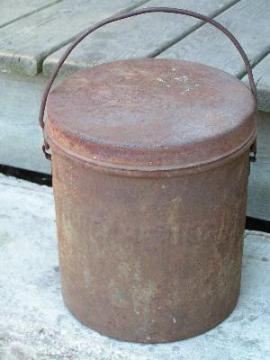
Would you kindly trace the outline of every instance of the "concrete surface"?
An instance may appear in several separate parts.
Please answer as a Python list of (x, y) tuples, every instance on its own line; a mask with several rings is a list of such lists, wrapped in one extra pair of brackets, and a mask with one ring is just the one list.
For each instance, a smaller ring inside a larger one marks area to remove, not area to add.
[(270, 235), (256, 232), (246, 232), (241, 295), (237, 306), (229, 318), (217, 327), (203, 335), (184, 341), (159, 345), (143, 345), (118, 342), (103, 336), (81, 325), (64, 307), (60, 291), (59, 274), (52, 193), (51, 189), (0, 175), (0, 197), (1, 201), (0, 214), (0, 360), (7, 360), (133, 360), (270, 360)]

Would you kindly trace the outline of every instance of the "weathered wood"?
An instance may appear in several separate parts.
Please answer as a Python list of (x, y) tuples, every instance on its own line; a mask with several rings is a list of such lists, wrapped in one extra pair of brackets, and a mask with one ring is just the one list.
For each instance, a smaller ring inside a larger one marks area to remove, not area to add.
[[(268, 164), (270, 164), (270, 115), (269, 113), (259, 112), (258, 118), (257, 121), (257, 129), (258, 133), (257, 150), (258, 152), (257, 157), (258, 162)], [(270, 193), (270, 186), (269, 188), (269, 195)], [(270, 182), (270, 176), (269, 178), (269, 184)]]
[[(179, 58), (204, 63), (219, 68), (235, 75), (241, 76), (245, 71), (244, 65), (237, 51), (225, 36), (219, 31), (212, 26), (207, 24), (174, 45), (162, 53), (159, 57), (164, 58)], [(246, 51), (251, 63), (257, 62), (265, 54), (269, 51), (270, 45), (270, 0), (242, 0), (216, 18), (220, 22), (230, 30), (231, 30)]]
[[(270, 112), (270, 55), (269, 53), (266, 57), (253, 68), (253, 72), (257, 87), (258, 93), (258, 105), (259, 109), (263, 111)], [(247, 84), (248, 80), (246, 75), (243, 79)], [(270, 137), (268, 141), (270, 142)]]
[(8, 165), (24, 169), (47, 173), (50, 172), (50, 163), (45, 160), (41, 150), (42, 138), (42, 134), (38, 124), (38, 116), (41, 94), (45, 85), (44, 79), (39, 76), (32, 78), (23, 78), (16, 76), (9, 76), (5, 74), (0, 74), (0, 87), (1, 91), (0, 102), (0, 142), (1, 146), (0, 157), (0, 164)]
[(98, 21), (115, 13), (118, 13), (145, 3), (145, 0), (104, 0), (100, 1), (92, 0), (79, 0), (75, 2), (72, 0), (64, 0), (38, 12), (23, 18), (0, 29), (0, 70), (5, 71), (22, 73), (30, 75), (34, 75), (38, 73), (43, 59), (49, 54), (63, 46), (88, 26)]
[[(67, 60), (63, 70), (67, 74), (77, 68), (86, 67), (118, 59), (123, 59), (133, 57), (145, 57), (152, 56), (192, 31), (200, 25), (201, 21), (185, 16), (166, 14), (147, 14), (108, 26), (85, 39), (74, 51)], [(212, 17), (219, 13), (236, 2), (235, 0), (200, 0), (171, 0), (169, 3), (165, 0), (152, 0), (143, 7), (166, 6), (188, 8), (205, 14)], [(62, 49), (54, 53), (45, 60), (43, 67), (45, 75), (51, 73), (52, 69), (65, 49)]]
[(248, 210), (247, 214), (252, 217), (265, 220), (270, 221), (270, 114), (261, 112), (259, 115), (257, 125), (258, 132), (257, 143), (258, 150), (257, 157), (257, 161), (251, 164), (251, 169), (249, 181), (249, 189)]
[(254, 218), (262, 220), (270, 221), (270, 164), (257, 162), (251, 165), (251, 171), (249, 180), (248, 199), (248, 206), (247, 215)]
[(59, 0), (26, 0), (28, 1), (22, 0), (2, 0), (0, 4), (0, 15), (1, 13), (0, 22), (0, 28), (20, 18), (28, 15), (44, 8), (52, 4), (61, 1)]

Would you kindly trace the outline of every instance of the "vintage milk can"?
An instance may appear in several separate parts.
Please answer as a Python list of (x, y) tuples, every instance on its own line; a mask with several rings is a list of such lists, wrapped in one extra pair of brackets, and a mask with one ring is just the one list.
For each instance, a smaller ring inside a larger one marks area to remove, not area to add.
[[(47, 157), (52, 159), (53, 185), (55, 201), (63, 297), (68, 308), (83, 323), (103, 334), (122, 340), (149, 343), (173, 341), (193, 336), (213, 327), (227, 317), (235, 307), (239, 293), (249, 167), (250, 158), (255, 152), (255, 126), (256, 90), (250, 66), (245, 53), (233, 35), (216, 21), (194, 12), (171, 8), (147, 8), (107, 19), (88, 29), (73, 42), (62, 57), (45, 91), (40, 113), (40, 123), (44, 130), (45, 144), (43, 148)], [(83, 38), (104, 25), (126, 18), (152, 12), (162, 12), (188, 15), (208, 22), (224, 33), (233, 43), (244, 60), (250, 83), (250, 89), (234, 77), (215, 68), (193, 62), (159, 59), (137, 59), (112, 62), (77, 72), (66, 79), (49, 94), (50, 89), (60, 68), (71, 51)], [(47, 103), (47, 114), (44, 122), (44, 111)]]

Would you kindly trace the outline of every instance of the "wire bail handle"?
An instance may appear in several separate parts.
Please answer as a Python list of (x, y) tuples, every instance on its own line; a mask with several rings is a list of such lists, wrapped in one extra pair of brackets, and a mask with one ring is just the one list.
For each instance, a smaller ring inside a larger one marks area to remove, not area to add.
[[(52, 86), (62, 66), (67, 58), (76, 46), (87, 36), (106, 25), (112, 23), (125, 19), (148, 13), (164, 13), (184, 15), (191, 17), (196, 18), (212, 25), (223, 33), (233, 44), (240, 54), (245, 65), (245, 68), (248, 76), (250, 88), (256, 103), (257, 101), (257, 92), (251, 66), (244, 50), (233, 34), (225, 27), (217, 21), (199, 13), (188, 10), (168, 7), (150, 7), (137, 10), (124, 14), (113, 16), (103, 20), (88, 28), (77, 36), (73, 42), (69, 45), (56, 66), (47, 84), (42, 97), (39, 115), (39, 123), (42, 129), (44, 138), (44, 142), (42, 149), (47, 159), (51, 160), (51, 155), (48, 151), (50, 147), (46, 139), (44, 115), (48, 97)], [(256, 143), (255, 141), (251, 148), (253, 155), (249, 157), (251, 161), (255, 161), (256, 155)]]

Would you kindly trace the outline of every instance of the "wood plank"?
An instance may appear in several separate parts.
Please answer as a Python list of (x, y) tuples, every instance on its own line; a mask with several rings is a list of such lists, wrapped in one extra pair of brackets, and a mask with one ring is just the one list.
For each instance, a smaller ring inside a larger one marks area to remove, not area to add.
[[(160, 58), (174, 58), (195, 61), (210, 65), (219, 68), (237, 76), (241, 76), (245, 71), (244, 65), (237, 51), (225, 36), (211, 25), (206, 24), (159, 55)], [(231, 30), (246, 51), (251, 63), (257, 62), (264, 55), (269, 52), (270, 46), (270, 0), (242, 0), (216, 18), (220, 22), (230, 30)]]
[(262, 220), (270, 221), (270, 164), (257, 162), (251, 165), (251, 171), (249, 179), (248, 198), (248, 205), (247, 216)]
[[(169, 14), (148, 14), (141, 16), (108, 26), (85, 39), (69, 57), (64, 67), (64, 72), (68, 73), (82, 67), (86, 67), (118, 59), (124, 59), (132, 57), (149, 57), (160, 51), (165, 47), (181, 38), (199, 26), (201, 23), (200, 21), (189, 17)], [(236, 2), (236, 0), (171, 0), (168, 5), (168, 0), (152, 0), (143, 7), (162, 6), (167, 6), (184, 8), (188, 8), (206, 14), (210, 16), (214, 16)], [(45, 60), (43, 68), (45, 75), (50, 74), (53, 68), (58, 61), (64, 49), (54, 53)]]
[(16, 76), (9, 76), (6, 74), (0, 74), (0, 88), (2, 89), (0, 99), (0, 142), (1, 146), (0, 157), (0, 164), (12, 166), (24, 169), (47, 173), (50, 172), (50, 163), (45, 160), (41, 150), (42, 138), (42, 134), (38, 124), (38, 115), (41, 95), (45, 85), (44, 79), (40, 76), (33, 78), (23, 78)]
[[(268, 164), (270, 164), (270, 113), (260, 112), (259, 113), (257, 120), (257, 131), (258, 135), (257, 144), (257, 162)], [(270, 186), (269, 188), (269, 193), (270, 191)], [(269, 181), (270, 183), (270, 179), (269, 177)]]
[(104, 0), (100, 1), (92, 0), (77, 0), (75, 4), (73, 0), (64, 0), (38, 12), (23, 18), (0, 29), (0, 71), (16, 72), (30, 75), (34, 75), (38, 73), (43, 59), (49, 54), (64, 45), (87, 27), (96, 22), (115, 13), (118, 13), (145, 3), (145, 0)]
[(251, 164), (251, 168), (249, 182), (249, 189), (248, 208), (247, 215), (255, 218), (270, 221), (270, 139), (270, 114), (260, 112), (258, 119), (257, 126), (258, 135), (257, 138), (257, 148), (258, 146), (257, 161)]
[(0, 28), (20, 18), (35, 12), (44, 8), (52, 4), (61, 1), (59, 0), (26, 0), (28, 1), (22, 0), (2, 0), (0, 6), (1, 15), (0, 20)]
[[(258, 93), (258, 105), (259, 109), (266, 112), (270, 112), (270, 54), (267, 55), (267, 56), (263, 58), (263, 60), (256, 65), (253, 69), (254, 78), (256, 82)], [(247, 83), (248, 81), (247, 76), (243, 77), (243, 81)]]

